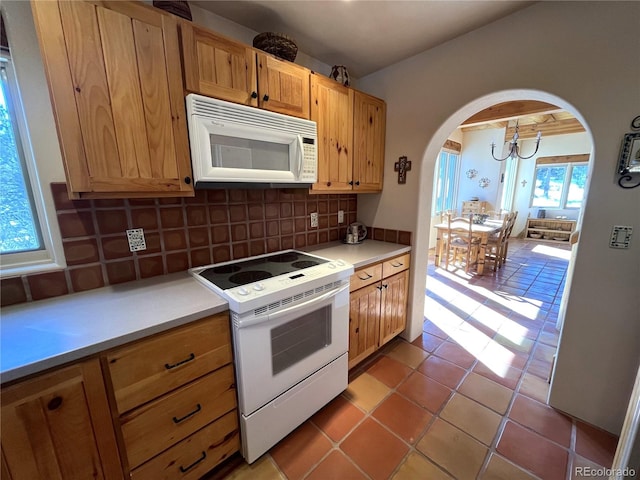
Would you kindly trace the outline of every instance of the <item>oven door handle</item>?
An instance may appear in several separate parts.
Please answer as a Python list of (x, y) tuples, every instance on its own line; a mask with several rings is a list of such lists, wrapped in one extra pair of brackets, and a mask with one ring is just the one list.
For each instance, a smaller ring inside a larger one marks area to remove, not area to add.
[(297, 310), (307, 308), (317, 304), (321, 303), (327, 299), (349, 289), (349, 283), (346, 284), (326, 292), (319, 296), (311, 299), (302, 303), (296, 304), (271, 314), (266, 314), (242, 321), (238, 328), (242, 328), (268, 322), (273, 320), (274, 316), (281, 316)]

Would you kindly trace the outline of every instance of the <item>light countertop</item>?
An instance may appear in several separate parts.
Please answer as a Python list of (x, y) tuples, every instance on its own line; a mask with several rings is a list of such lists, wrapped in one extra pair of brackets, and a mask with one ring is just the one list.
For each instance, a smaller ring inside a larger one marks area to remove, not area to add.
[(109, 349), (228, 309), (227, 302), (185, 272), (181, 272), (60, 297), (3, 308), (0, 326), (0, 381), (4, 383)]
[(373, 240), (365, 239), (362, 243), (353, 245), (345, 244), (341, 242), (334, 242), (307, 248), (306, 251), (322, 257), (334, 260), (341, 260), (353, 264), (354, 268), (358, 268), (390, 258), (410, 251), (412, 247), (404, 245)]

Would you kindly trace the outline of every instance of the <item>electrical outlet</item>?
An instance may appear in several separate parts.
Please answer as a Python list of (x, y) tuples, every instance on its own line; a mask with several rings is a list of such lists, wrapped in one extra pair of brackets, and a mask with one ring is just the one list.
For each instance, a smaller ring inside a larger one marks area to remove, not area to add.
[(339, 224), (344, 223), (344, 212), (343, 210), (339, 210), (338, 213), (338, 222)]
[(129, 246), (131, 252), (146, 250), (146, 243), (142, 227), (137, 229), (126, 230), (127, 237)]
[(318, 226), (318, 213), (316, 212), (310, 214), (310, 218), (311, 228), (317, 228)]

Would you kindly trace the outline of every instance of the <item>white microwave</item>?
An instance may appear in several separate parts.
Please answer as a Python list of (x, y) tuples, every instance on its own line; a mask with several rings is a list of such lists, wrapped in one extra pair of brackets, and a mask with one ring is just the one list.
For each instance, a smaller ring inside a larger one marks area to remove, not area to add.
[(306, 187), (317, 181), (317, 127), (316, 122), (189, 93), (186, 98), (190, 144), (195, 188), (216, 188), (254, 184), (275, 187)]

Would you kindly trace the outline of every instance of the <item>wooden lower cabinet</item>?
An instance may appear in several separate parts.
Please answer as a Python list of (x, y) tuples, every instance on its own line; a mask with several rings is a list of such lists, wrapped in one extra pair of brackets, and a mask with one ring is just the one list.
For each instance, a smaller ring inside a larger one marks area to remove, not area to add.
[(407, 309), (410, 254), (408, 253), (389, 260), (357, 269), (351, 279), (350, 308), (349, 322), (350, 326), (349, 349), (349, 368), (353, 367), (369, 356), (404, 330), (406, 326), (406, 315)]
[(121, 480), (126, 477), (141, 480), (177, 479), (186, 480), (197, 479), (240, 449), (240, 439), (234, 369), (232, 361), (229, 315), (225, 312), (104, 352), (97, 357), (78, 362), (2, 388), (1, 395), (1, 480)]
[(92, 359), (53, 371), (2, 389), (1, 427), (2, 431), (2, 479), (9, 478), (13, 480), (122, 479), (122, 469), (99, 361)]
[(124, 346), (106, 353), (102, 359), (106, 377), (113, 390), (113, 410), (118, 438), (120, 442), (125, 476), (137, 479), (196, 479), (241, 448), (237, 415), (237, 398), (232, 360), (229, 315), (225, 312)]

